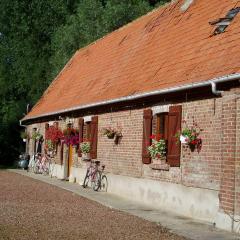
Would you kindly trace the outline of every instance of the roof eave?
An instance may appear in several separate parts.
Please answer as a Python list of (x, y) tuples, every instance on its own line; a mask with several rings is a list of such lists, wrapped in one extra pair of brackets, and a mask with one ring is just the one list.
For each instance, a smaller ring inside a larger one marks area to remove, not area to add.
[(94, 107), (98, 107), (106, 105), (135, 100), (143, 98), (148, 97), (165, 94), (186, 90), (203, 87), (210, 86), (214, 83), (216, 84), (234, 80), (239, 80), (240, 78), (240, 73), (236, 73), (228, 75), (227, 75), (220, 77), (215, 78), (205, 81), (197, 82), (169, 88), (162, 89), (144, 93), (136, 94), (128, 96), (118, 98), (104, 101), (88, 104), (76, 106), (71, 108), (63, 109), (56, 111), (38, 115), (36, 116), (30, 117), (26, 117), (20, 120), (20, 124), (22, 124), (27, 121), (34, 120), (45, 117), (49, 117), (55, 115), (59, 115), (64, 113), (76, 111), (90, 108)]

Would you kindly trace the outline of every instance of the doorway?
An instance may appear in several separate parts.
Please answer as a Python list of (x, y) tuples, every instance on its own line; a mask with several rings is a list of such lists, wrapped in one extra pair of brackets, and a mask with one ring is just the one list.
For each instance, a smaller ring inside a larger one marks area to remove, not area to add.
[(73, 149), (72, 145), (69, 145), (69, 149), (68, 152), (69, 150), (68, 159), (68, 166), (67, 177), (69, 177), (71, 173), (71, 170), (73, 158)]

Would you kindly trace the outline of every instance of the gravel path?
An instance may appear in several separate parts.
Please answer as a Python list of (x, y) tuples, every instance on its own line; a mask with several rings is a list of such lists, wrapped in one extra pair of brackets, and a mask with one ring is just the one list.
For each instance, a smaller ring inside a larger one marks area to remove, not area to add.
[(29, 240), (58, 239), (64, 240), (79, 239), (87, 239), (91, 240), (98, 239), (126, 239), (149, 240), (153, 239), (170, 240), (181, 240), (186, 239), (171, 233), (165, 229), (158, 225), (127, 214), (122, 212), (105, 207), (97, 203), (76, 195), (72, 193), (27, 177), (1, 170), (0, 171), (0, 239), (8, 240), (13, 239)]

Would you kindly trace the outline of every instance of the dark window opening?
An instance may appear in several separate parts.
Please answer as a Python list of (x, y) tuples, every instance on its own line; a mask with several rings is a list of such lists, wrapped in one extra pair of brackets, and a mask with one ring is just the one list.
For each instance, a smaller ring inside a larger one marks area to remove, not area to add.
[(83, 141), (91, 141), (91, 122), (85, 122), (83, 128)]
[(89, 142), (91, 139), (91, 122), (87, 122), (86, 125), (86, 138)]
[(156, 128), (156, 135), (158, 135), (160, 139), (164, 139), (167, 140), (167, 117), (168, 117), (167, 113), (160, 113), (162, 114), (157, 114), (157, 118), (156, 121), (157, 119)]
[[(160, 113), (153, 116), (152, 125), (152, 134), (155, 135), (157, 140), (164, 139), (166, 143), (166, 148), (167, 148), (168, 142), (168, 114), (167, 112), (165, 113)], [(167, 153), (167, 149), (166, 150)]]
[(234, 8), (230, 10), (224, 18), (220, 18), (211, 22), (209, 22), (210, 25), (214, 25), (217, 26), (213, 33), (213, 35), (221, 34), (221, 33), (225, 32), (226, 28), (229, 26), (232, 21), (240, 11), (240, 7), (236, 7), (238, 8)]

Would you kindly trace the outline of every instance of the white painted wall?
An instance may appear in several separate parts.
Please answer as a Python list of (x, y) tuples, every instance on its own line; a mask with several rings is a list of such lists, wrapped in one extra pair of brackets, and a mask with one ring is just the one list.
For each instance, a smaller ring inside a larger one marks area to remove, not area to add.
[(177, 214), (192, 218), (206, 221), (214, 223), (219, 207), (218, 192), (212, 190), (188, 187), (182, 185), (141, 178), (135, 178), (124, 176), (120, 176), (109, 174), (108, 175), (109, 186), (108, 190), (109, 192), (120, 195), (132, 200), (149, 205), (157, 209), (160, 209), (176, 213)]
[(51, 166), (53, 170), (52, 178), (53, 177), (55, 177), (59, 179), (65, 179), (65, 170), (66, 172), (64, 165), (54, 164), (54, 166)]
[[(111, 174), (107, 173), (108, 183), (108, 192), (144, 204), (148, 205), (156, 209), (167, 211), (180, 215), (195, 219), (206, 221), (209, 223), (216, 224), (216, 227), (229, 231), (239, 232), (240, 226), (238, 222), (234, 224), (230, 216), (219, 211), (219, 204), (218, 191), (213, 190), (189, 187), (183, 186), (183, 185), (141, 178), (136, 178), (125, 176)], [(71, 167), (71, 174), (69, 178), (69, 182), (75, 182), (82, 186), (86, 172), (87, 166), (85, 163), (81, 168)], [(66, 174), (63, 166), (55, 164), (55, 169), (54, 176), (60, 179), (64, 179)]]

